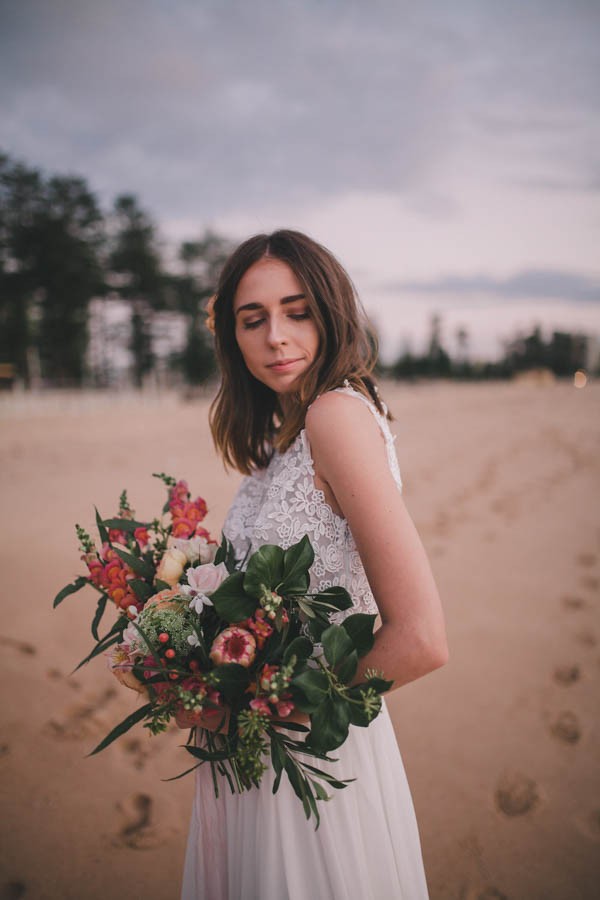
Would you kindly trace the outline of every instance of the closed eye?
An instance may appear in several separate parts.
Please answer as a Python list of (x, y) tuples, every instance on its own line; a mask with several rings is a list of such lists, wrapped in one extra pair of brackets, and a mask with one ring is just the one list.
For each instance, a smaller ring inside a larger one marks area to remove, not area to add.
[[(265, 317), (261, 317), (261, 318), (244, 322), (242, 327), (246, 330), (250, 330), (255, 329), (261, 325), (265, 321)], [(307, 309), (306, 311), (299, 313), (289, 313), (287, 317), (295, 321), (302, 321), (310, 318), (311, 314)]]

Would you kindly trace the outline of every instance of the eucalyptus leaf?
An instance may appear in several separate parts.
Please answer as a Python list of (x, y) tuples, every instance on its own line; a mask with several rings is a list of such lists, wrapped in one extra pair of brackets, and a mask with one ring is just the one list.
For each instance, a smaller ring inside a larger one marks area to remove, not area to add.
[(154, 580), (155, 571), (154, 566), (150, 563), (141, 558), (130, 553), (115, 545), (113, 548), (119, 557), (137, 574), (150, 581)]
[(105, 611), (108, 597), (105, 593), (98, 600), (96, 611), (91, 626), (91, 631), (92, 635), (96, 641), (100, 640), (98, 633), (98, 628), (103, 615)]
[(79, 591), (82, 588), (90, 583), (89, 578), (84, 576), (78, 576), (73, 582), (67, 585), (60, 590), (54, 599), (53, 604), (53, 608), (55, 608), (68, 596)]
[(136, 710), (120, 723), (104, 738), (88, 756), (94, 755), (100, 752), (108, 746), (115, 740), (144, 718), (151, 713), (153, 704), (147, 703)]
[(100, 539), (103, 544), (108, 542), (108, 532), (107, 528), (105, 524), (101, 518), (97, 508), (94, 506), (95, 512), (95, 517)]
[(101, 525), (108, 529), (123, 531), (129, 534), (133, 534), (134, 531), (139, 528), (150, 528), (149, 524), (131, 519), (114, 517), (108, 519), (100, 520), (99, 528)]

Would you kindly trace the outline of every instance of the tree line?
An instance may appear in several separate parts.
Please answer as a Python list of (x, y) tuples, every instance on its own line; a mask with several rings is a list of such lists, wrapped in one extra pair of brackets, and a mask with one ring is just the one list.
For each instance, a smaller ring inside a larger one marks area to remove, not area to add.
[[(207, 230), (199, 239), (182, 242), (176, 249), (176, 265), (165, 266), (157, 226), (133, 194), (117, 195), (110, 209), (104, 211), (83, 177), (49, 175), (0, 153), (0, 373), (8, 371), (25, 385), (76, 386), (90, 383), (87, 356), (90, 333), (90, 304), (94, 298), (125, 301), (129, 308), (128, 350), (131, 358), (131, 381), (139, 387), (156, 364), (152, 324), (157, 314), (169, 310), (183, 316), (186, 340), (182, 349), (171, 356), (170, 365), (188, 384), (201, 384), (216, 371), (211, 338), (204, 325), (204, 307), (215, 286), (218, 273), (233, 244), (225, 237)], [(433, 315), (428, 346), (423, 354), (402, 353), (390, 366), (379, 365), (379, 372), (394, 378), (452, 377), (461, 379), (509, 377), (522, 370), (543, 367), (562, 377), (586, 366), (586, 337), (557, 331), (545, 342), (538, 327), (529, 335), (517, 337), (505, 344), (503, 357), (498, 362), (472, 363), (468, 355), (469, 333), (463, 328), (457, 332), (458, 353), (452, 358), (441, 342), (441, 316)]]
[(54, 386), (80, 386), (86, 382), (86, 352), (89, 340), (89, 314), (91, 299), (101, 297), (126, 301), (132, 310), (129, 343), (133, 382), (139, 386), (155, 364), (152, 336), (152, 318), (157, 312), (171, 310), (185, 316), (186, 345), (172, 362), (188, 383), (201, 383), (214, 372), (214, 359), (210, 337), (203, 325), (205, 301), (211, 295), (219, 269), (231, 248), (230, 240), (207, 230), (198, 240), (184, 241), (177, 249), (177, 271), (169, 270), (163, 263), (157, 227), (133, 194), (118, 195), (109, 211), (104, 211), (83, 177), (48, 175), (0, 153), (0, 359), (27, 387), (35, 380)]

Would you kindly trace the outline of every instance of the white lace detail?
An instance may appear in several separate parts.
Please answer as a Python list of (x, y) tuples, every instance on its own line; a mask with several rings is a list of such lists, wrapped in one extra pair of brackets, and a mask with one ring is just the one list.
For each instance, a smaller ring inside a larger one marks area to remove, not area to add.
[[(286, 548), (308, 535), (315, 553), (315, 558), (311, 571), (311, 591), (318, 591), (336, 585), (346, 588), (353, 599), (353, 608), (334, 615), (333, 620), (338, 622), (353, 612), (376, 613), (377, 607), (346, 519), (336, 514), (326, 500), (323, 491), (314, 486), (314, 467), (306, 431), (303, 429), (285, 453), (275, 453), (266, 468), (244, 478), (232, 503), (224, 524), (224, 533), (233, 544), (237, 558), (242, 559), (251, 551), (266, 543), (275, 544)], [(387, 420), (366, 397), (348, 386), (334, 390), (357, 398), (364, 402), (374, 415), (384, 436), (390, 470), (400, 491), (402, 484), (394, 444)]]

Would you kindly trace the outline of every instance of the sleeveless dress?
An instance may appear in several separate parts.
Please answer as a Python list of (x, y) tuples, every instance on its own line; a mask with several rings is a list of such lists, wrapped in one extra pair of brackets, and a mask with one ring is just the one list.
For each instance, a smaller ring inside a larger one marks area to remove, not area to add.
[[(385, 700), (380, 714), (368, 728), (351, 727), (347, 741), (333, 753), (338, 763), (315, 763), (342, 778), (357, 778), (343, 790), (330, 790), (331, 800), (318, 803), (322, 822), (316, 831), (284, 775), (277, 794), (272, 794), (273, 770), (265, 771), (260, 789), (232, 795), (225, 783), (216, 800), (209, 767), (204, 765), (195, 771), (196, 789), (184, 869), (182, 900), (425, 900), (428, 896), (413, 802)], [(311, 571), (311, 591), (339, 584), (347, 589), (354, 601), (352, 609), (334, 615), (336, 622), (353, 612), (377, 613), (377, 608), (347, 521), (333, 512), (322, 491), (315, 488), (313, 460), (305, 429), (286, 452), (274, 454), (267, 468), (243, 479), (222, 529), (234, 546), (239, 559), (266, 542), (286, 548), (308, 534), (316, 555)], [(335, 390), (365, 403), (374, 415), (384, 437), (390, 469), (400, 491), (401, 480), (392, 436), (386, 418), (361, 394), (349, 386)]]

